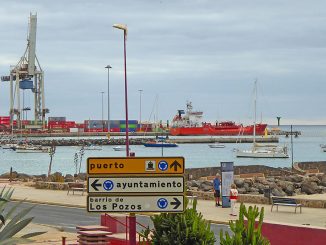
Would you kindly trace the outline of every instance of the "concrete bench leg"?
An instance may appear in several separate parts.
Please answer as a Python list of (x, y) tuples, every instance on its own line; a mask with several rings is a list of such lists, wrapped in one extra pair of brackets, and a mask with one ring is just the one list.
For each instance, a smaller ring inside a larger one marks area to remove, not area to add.
[(271, 207), (271, 213), (273, 209), (273, 204)]

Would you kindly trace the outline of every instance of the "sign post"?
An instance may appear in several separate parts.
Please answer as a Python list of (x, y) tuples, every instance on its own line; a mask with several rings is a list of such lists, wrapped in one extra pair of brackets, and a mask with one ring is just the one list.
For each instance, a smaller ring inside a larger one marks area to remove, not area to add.
[(185, 185), (184, 181), (185, 161), (183, 157), (165, 157), (121, 157), (115, 158), (111, 157), (95, 158), (87, 158), (87, 172), (88, 176), (87, 181), (88, 190), (87, 205), (87, 211), (94, 213), (107, 213), (111, 212), (116, 213), (120, 212), (125, 213), (130, 213), (129, 219), (130, 225), (130, 241), (136, 234), (135, 225), (136, 220), (135, 213), (153, 212), (170, 213), (179, 213), (184, 212), (185, 206)]
[(222, 182), (222, 186), (221, 184), (222, 190), (221, 192), (222, 196), (222, 208), (225, 208), (230, 207), (230, 194), (231, 184), (233, 183), (234, 175), (234, 163), (232, 162), (221, 162), (221, 171), (222, 177), (221, 175)]

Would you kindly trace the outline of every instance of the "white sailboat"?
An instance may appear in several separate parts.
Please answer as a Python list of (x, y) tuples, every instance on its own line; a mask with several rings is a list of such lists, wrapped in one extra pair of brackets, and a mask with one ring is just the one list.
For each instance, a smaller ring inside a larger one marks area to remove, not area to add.
[(256, 114), (257, 94), (257, 79), (255, 82), (255, 88), (254, 95), (255, 93), (254, 104), (254, 121), (253, 140), (253, 144), (251, 149), (247, 150), (241, 150), (237, 149), (235, 150), (236, 154), (236, 157), (249, 158), (289, 158), (289, 157), (286, 146), (282, 147), (281, 147), (277, 145), (269, 147), (262, 147), (257, 145), (256, 142)]

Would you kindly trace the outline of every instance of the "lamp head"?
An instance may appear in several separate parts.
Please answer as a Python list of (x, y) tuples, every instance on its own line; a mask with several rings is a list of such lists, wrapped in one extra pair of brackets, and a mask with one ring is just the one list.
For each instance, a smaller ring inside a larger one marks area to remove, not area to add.
[(127, 25), (123, 24), (114, 24), (113, 27), (114, 28), (120, 29), (124, 31), (125, 36), (127, 36), (127, 32), (128, 28), (127, 30)]
[(114, 24), (113, 27), (119, 29), (126, 31), (127, 31), (127, 26), (124, 24)]
[(113, 68), (109, 65), (108, 65), (104, 68), (109, 68), (107, 69)]

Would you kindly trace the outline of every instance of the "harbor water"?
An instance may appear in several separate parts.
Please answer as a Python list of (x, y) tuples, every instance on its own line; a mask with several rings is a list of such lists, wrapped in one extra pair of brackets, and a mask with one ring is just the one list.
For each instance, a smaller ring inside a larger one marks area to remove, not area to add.
[[(225, 144), (225, 148), (209, 148), (208, 144), (180, 144), (175, 148), (150, 148), (139, 145), (131, 145), (130, 149), (137, 157), (148, 156), (158, 157), (162, 156), (182, 156), (185, 158), (186, 168), (214, 167), (219, 166), (221, 161), (232, 161), (236, 165), (263, 165), (275, 167), (291, 167), (292, 161), (291, 137), (279, 136), (279, 146), (287, 145), (290, 157), (286, 159), (262, 159), (236, 158), (233, 148), (248, 149), (253, 145), (249, 144)], [(293, 137), (293, 162), (318, 161), (326, 161), (326, 152), (321, 151), (320, 144), (326, 144), (326, 126), (293, 126), (293, 131), (302, 131), (299, 137)], [(11, 166), (17, 172), (29, 174), (46, 174), (49, 166), (50, 158), (49, 153), (17, 153), (14, 151), (0, 148), (0, 174), (9, 172)], [(60, 172), (64, 174), (75, 174), (75, 153), (79, 152), (82, 147), (72, 146), (58, 146), (53, 159), (52, 168), (52, 172)], [(125, 157), (125, 151), (114, 151), (113, 146), (109, 145), (107, 146), (102, 146), (102, 150), (85, 150), (81, 161), (82, 167), (82, 172), (86, 172), (86, 161), (88, 157)], [(282, 126), (280, 129), (290, 131), (290, 126)], [(78, 165), (80, 160), (80, 155), (78, 155)]]

